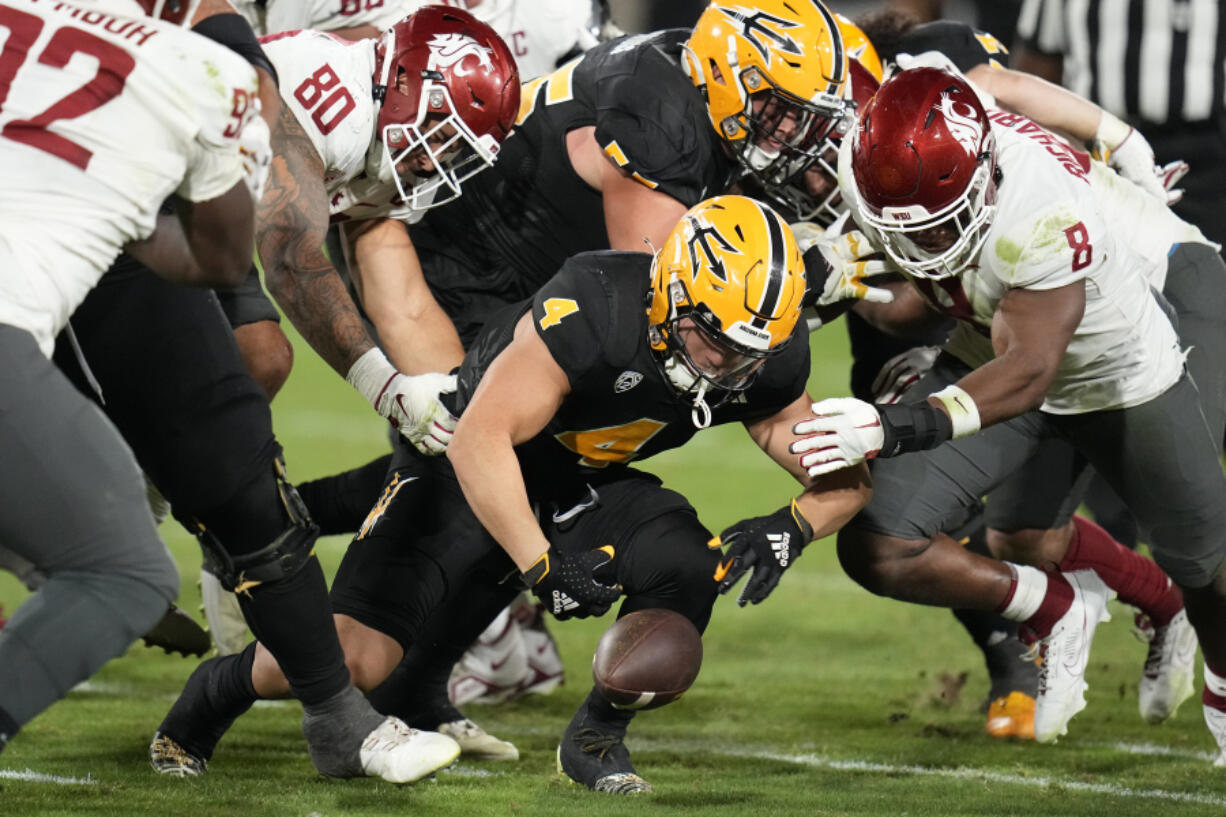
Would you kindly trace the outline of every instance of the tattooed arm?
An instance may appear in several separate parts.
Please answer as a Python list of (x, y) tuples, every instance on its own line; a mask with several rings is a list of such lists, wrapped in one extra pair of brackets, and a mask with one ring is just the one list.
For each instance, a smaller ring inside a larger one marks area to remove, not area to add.
[(322, 250), (329, 223), (328, 196), (323, 182), (324, 172), (323, 162), (291, 111), (282, 104), (272, 130), (273, 160), (264, 196), (257, 211), (256, 243), (269, 290), (295, 327), (319, 355), (344, 377), (356, 361), (374, 345), (342, 280)]

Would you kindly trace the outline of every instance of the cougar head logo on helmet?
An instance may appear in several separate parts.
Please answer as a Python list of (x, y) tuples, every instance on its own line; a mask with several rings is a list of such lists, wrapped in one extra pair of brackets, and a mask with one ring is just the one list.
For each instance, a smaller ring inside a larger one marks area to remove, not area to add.
[(704, 399), (708, 390), (722, 391), (721, 401), (748, 387), (766, 358), (779, 352), (790, 340), (798, 321), (805, 287), (804, 263), (792, 232), (782, 218), (767, 206), (746, 197), (729, 195), (702, 201), (683, 216), (653, 260), (647, 306), (650, 343), (659, 356), (666, 377), (681, 395), (693, 401), (693, 420), (700, 429), (711, 422), (711, 409)]
[(847, 58), (835, 16), (818, 0), (764, 0), (745, 6), (725, 0), (711, 0), (687, 41), (682, 65), (687, 74), (705, 96), (711, 125), (745, 170), (763, 179), (778, 175), (780, 166), (796, 160), (798, 156), (812, 156), (827, 134), (837, 127), (845, 114), (844, 88), (847, 75)]
[[(436, 206), (460, 196), (462, 182), (492, 164), (501, 144), (512, 128), (519, 105), (519, 77), (513, 57), (503, 40), (489, 27), (464, 10), (428, 5), (395, 24), (380, 38), (375, 51), (374, 97), (380, 103), (373, 153), (368, 160), (368, 171), (395, 182), (401, 198), (417, 210)], [(410, 157), (424, 157), (434, 169), (430, 175), (416, 176), (406, 167)]]
[(905, 70), (887, 80), (863, 111), (851, 148), (851, 167), (859, 197), (859, 217), (879, 233), (885, 250), (894, 262), (912, 275), (937, 279), (956, 275), (975, 260), (987, 237), (995, 209), (996, 149), (987, 114), (974, 89), (961, 76), (938, 68), (924, 67)]

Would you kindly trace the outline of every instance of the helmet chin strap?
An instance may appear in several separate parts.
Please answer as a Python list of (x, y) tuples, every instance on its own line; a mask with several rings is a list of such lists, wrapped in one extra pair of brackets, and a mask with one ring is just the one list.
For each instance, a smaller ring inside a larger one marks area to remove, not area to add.
[(705, 400), (705, 394), (709, 387), (709, 383), (698, 375), (674, 354), (669, 356), (664, 363), (664, 368), (666, 376), (672, 384), (683, 394), (694, 392), (691, 415), (695, 427), (701, 430), (710, 426), (712, 419), (712, 412)]
[(704, 429), (710, 426), (712, 419), (712, 412), (704, 397), (708, 384), (706, 380), (701, 380), (694, 398), (691, 413), (691, 419), (696, 428), (700, 430)]

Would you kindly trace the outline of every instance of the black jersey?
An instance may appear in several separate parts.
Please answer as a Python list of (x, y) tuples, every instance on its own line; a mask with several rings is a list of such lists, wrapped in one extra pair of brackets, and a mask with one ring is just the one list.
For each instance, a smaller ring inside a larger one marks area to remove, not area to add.
[(946, 20), (916, 26), (901, 36), (898, 49), (899, 53), (919, 54), (929, 51), (938, 51), (946, 56), (964, 73), (978, 65), (984, 64), (1000, 66), (1007, 58), (1007, 48), (992, 34), (980, 31), (964, 23)]
[[(649, 286), (651, 256), (645, 253), (604, 251), (575, 256), (528, 303), (506, 310), (487, 324), (461, 367), (458, 401), (462, 407), (496, 354), (510, 342), (516, 322), (530, 308), (535, 329), (569, 379), (571, 390), (543, 432), (517, 448), (530, 496), (537, 500), (559, 496), (587, 483), (594, 485), (618, 477), (629, 462), (680, 446), (696, 433), (689, 401), (683, 401), (665, 377), (647, 340), (647, 319), (644, 299)], [(766, 361), (750, 388), (713, 410), (712, 424), (755, 420), (771, 416), (792, 403), (803, 393), (811, 362), (803, 323), (789, 344), (779, 354)]]
[(572, 254), (609, 248), (601, 194), (581, 180), (570, 164), (565, 134), (579, 128), (594, 126), (596, 141), (610, 157), (648, 187), (664, 192), (688, 207), (725, 190), (736, 168), (711, 126), (702, 95), (682, 71), (678, 59), (688, 31), (680, 29), (620, 38), (597, 46), (553, 73), (524, 84), (520, 116), (514, 131), (502, 145), (496, 164), (465, 183), (461, 198), (431, 211), (411, 231), (421, 256), (427, 282), (464, 337), (473, 323), (473, 310), (482, 322), (495, 302), (510, 303), (530, 297)]

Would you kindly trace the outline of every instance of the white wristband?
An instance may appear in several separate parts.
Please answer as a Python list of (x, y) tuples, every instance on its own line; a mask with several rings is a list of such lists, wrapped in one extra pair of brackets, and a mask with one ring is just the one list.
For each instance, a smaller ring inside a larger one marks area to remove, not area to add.
[(942, 403), (951, 418), (953, 427), (953, 438), (957, 439), (972, 435), (980, 429), (980, 419), (976, 404), (971, 396), (958, 386), (952, 384), (931, 395)]
[(372, 347), (355, 361), (346, 375), (346, 379), (378, 412), (379, 403), (388, 383), (399, 373), (379, 347)]
[(1104, 109), (1095, 134), (1095, 139), (1101, 142), (1110, 151), (1116, 150), (1128, 137), (1132, 131), (1132, 127), (1127, 123)]

